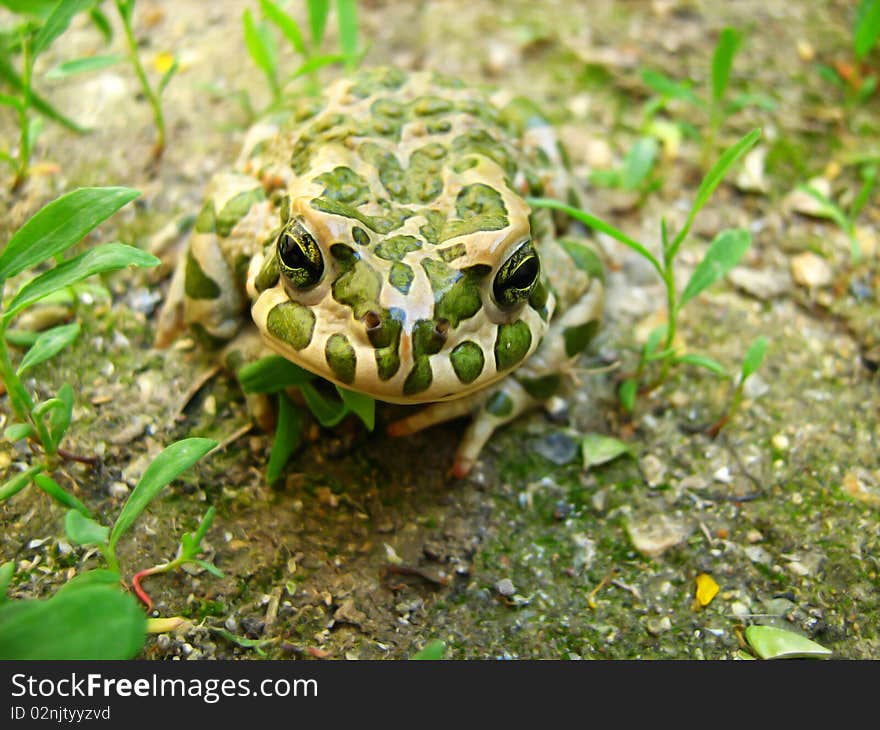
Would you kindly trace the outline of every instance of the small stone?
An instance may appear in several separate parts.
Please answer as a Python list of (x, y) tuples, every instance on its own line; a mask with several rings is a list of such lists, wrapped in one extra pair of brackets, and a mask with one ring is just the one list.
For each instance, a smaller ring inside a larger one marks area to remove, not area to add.
[(731, 612), (734, 616), (740, 619), (744, 619), (748, 617), (750, 613), (750, 610), (747, 605), (739, 601), (735, 601), (730, 605)]
[(769, 565), (773, 562), (773, 558), (767, 550), (760, 546), (756, 545), (752, 545), (743, 549), (746, 556), (751, 562), (764, 565)]
[(684, 542), (691, 530), (683, 518), (658, 513), (642, 518), (636, 518), (628, 522), (626, 527), (630, 540), (637, 551), (648, 557), (656, 557), (671, 548)]
[(788, 271), (773, 269), (756, 269), (744, 266), (738, 266), (728, 274), (728, 278), (733, 285), (751, 296), (762, 301), (770, 300), (786, 294), (791, 288), (791, 277)]
[(770, 189), (765, 174), (765, 163), (767, 151), (766, 147), (760, 146), (750, 151), (744, 159), (742, 169), (735, 180), (735, 186), (742, 191), (754, 193), (765, 193)]
[(826, 286), (832, 282), (833, 272), (825, 260), (811, 252), (805, 252), (792, 258), (791, 263), (791, 271), (792, 277), (797, 284), (809, 288)]
[(755, 529), (750, 529), (746, 534), (746, 539), (749, 543), (754, 544), (760, 542), (764, 539), (763, 534), (759, 531)]
[(243, 617), (240, 621), (242, 631), (248, 638), (255, 639), (259, 638), (263, 633), (265, 626), (265, 622), (261, 619), (253, 617)]
[(599, 489), (591, 497), (591, 505), (594, 511), (600, 514), (604, 512), (607, 506), (607, 491), (604, 489)]
[(346, 598), (335, 612), (333, 618), (338, 623), (345, 623), (360, 627), (366, 622), (367, 618), (365, 614), (357, 608), (352, 598)]
[(554, 431), (539, 439), (535, 440), (532, 444), (533, 450), (553, 464), (561, 466), (573, 462), (580, 454), (580, 444), (570, 435), (563, 431)]
[(856, 240), (859, 245), (860, 252), (863, 258), (870, 259), (876, 255), (880, 246), (880, 237), (875, 229), (865, 226), (856, 226), (855, 231), (855, 236)]
[(798, 39), (796, 46), (798, 55), (801, 60), (808, 63), (814, 60), (815, 56), (815, 49), (806, 39)]
[(671, 620), (667, 615), (660, 618), (649, 618), (646, 622), (646, 628), (649, 634), (656, 637), (668, 631), (672, 628), (672, 624)]
[(130, 489), (124, 482), (118, 481), (114, 481), (108, 486), (107, 490), (110, 496), (116, 499), (125, 499), (129, 495)]
[(771, 439), (771, 443), (774, 448), (779, 451), (786, 451), (790, 446), (790, 442), (788, 438), (785, 434), (781, 433), (776, 433)]
[(498, 581), (494, 584), (495, 590), (501, 595), (507, 597), (513, 596), (516, 592), (513, 582), (509, 579), (505, 578)]
[(611, 148), (607, 141), (597, 138), (592, 138), (585, 146), (585, 161), (590, 168), (602, 170), (612, 168), (614, 161), (614, 156)]
[(797, 605), (787, 598), (777, 597), (763, 601), (763, 612), (772, 616), (787, 616)]
[[(803, 215), (822, 218), (826, 207), (818, 200), (804, 190), (797, 188), (787, 195), (783, 203), (785, 210), (799, 213)], [(810, 187), (825, 197), (830, 199), (831, 191), (831, 182), (823, 177), (816, 177), (807, 182), (806, 187)]]
[(659, 485), (663, 482), (667, 469), (666, 465), (654, 454), (648, 454), (640, 459), (639, 464), (642, 473), (649, 487), (655, 487)]

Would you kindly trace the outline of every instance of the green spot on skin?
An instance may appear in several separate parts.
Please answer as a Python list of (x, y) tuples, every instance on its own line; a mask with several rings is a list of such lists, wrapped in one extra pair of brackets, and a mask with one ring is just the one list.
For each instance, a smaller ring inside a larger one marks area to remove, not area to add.
[(369, 185), (365, 179), (350, 168), (340, 166), (315, 178), (314, 182), (325, 186), (322, 195), (326, 198), (336, 201), (356, 206), (367, 202), (370, 197)]
[(510, 397), (502, 391), (497, 391), (490, 397), (485, 406), (485, 410), (492, 415), (501, 418), (507, 417), (513, 412), (514, 404)]
[(532, 335), (527, 323), (521, 319), (514, 323), (499, 325), (494, 351), (497, 371), (502, 371), (512, 368), (522, 360), (530, 349), (532, 339)]
[(209, 200), (204, 203), (197, 217), (194, 226), (194, 231), (202, 233), (214, 233), (216, 226), (216, 213), (213, 201)]
[(259, 187), (251, 190), (239, 193), (232, 197), (223, 207), (217, 216), (216, 223), (216, 233), (222, 237), (227, 237), (234, 227), (248, 212), (254, 203), (265, 200), (263, 188)]
[(464, 341), (453, 349), (450, 355), (451, 364), (459, 380), (464, 384), (470, 384), (478, 378), (484, 368), (485, 358), (482, 349), (478, 344), (472, 341)]
[(399, 346), (402, 329), (402, 322), (405, 316), (402, 310), (394, 308), (382, 314), (381, 326), (367, 333), (371, 343), (375, 348), (375, 358), (377, 366), (377, 370), (380, 380), (386, 381), (395, 375), (400, 368)]
[(435, 120), (437, 121), (432, 121), (426, 124), (426, 131), (430, 134), (444, 134), (449, 132), (452, 128), (452, 124), (447, 120)]
[(412, 105), (413, 114), (417, 116), (431, 116), (450, 112), (453, 108), (453, 104), (448, 100), (438, 97), (425, 96), (413, 100)]
[(393, 287), (405, 295), (409, 293), (409, 290), (414, 277), (414, 272), (410, 266), (401, 262), (394, 262), (391, 266), (389, 274), (389, 282)]
[(366, 231), (362, 227), (354, 226), (351, 232), (352, 238), (358, 245), (365, 246), (370, 243), (370, 238)]
[(398, 235), (386, 239), (377, 245), (374, 250), (375, 255), (381, 258), (392, 261), (401, 261), (405, 255), (422, 248), (422, 242), (418, 239), (412, 236), (406, 235)]
[(359, 254), (351, 247), (342, 243), (331, 244), (330, 251), (331, 255), (338, 263), (341, 270), (346, 271), (350, 270), (360, 258)]
[(459, 322), (475, 315), (482, 306), (479, 283), (489, 270), (487, 266), (476, 266), (461, 270), (453, 268), (437, 259), (422, 259), (422, 265), (429, 279), (434, 294), (435, 306), (435, 319), (447, 319), (453, 328), (458, 326)]
[(404, 382), (403, 391), (405, 395), (410, 395), (422, 392), (431, 385), (433, 376), (429, 356), (423, 356), (416, 359), (412, 369)]
[(357, 357), (354, 349), (345, 335), (337, 333), (332, 335), (327, 341), (325, 349), (325, 356), (329, 366), (338, 379), (347, 384), (353, 382), (356, 373)]
[(459, 243), (437, 250), (437, 253), (444, 262), (448, 263), (466, 254), (467, 250), (465, 244)]
[(574, 262), (576, 267), (592, 277), (604, 282), (604, 268), (598, 255), (592, 247), (584, 243), (568, 239), (559, 240), (559, 245), (567, 252)]
[(393, 90), (398, 88), (406, 82), (407, 77), (399, 68), (378, 68), (359, 71), (354, 78), (350, 93), (359, 98), (364, 98), (372, 95), (382, 90)]
[(534, 378), (517, 378), (517, 380), (528, 394), (534, 398), (540, 400), (546, 400), (556, 394), (561, 386), (562, 381), (560, 374), (550, 374), (545, 376)]
[(277, 258), (273, 252), (269, 252), (271, 253), (266, 257), (260, 270), (255, 280), (255, 287), (258, 292), (261, 292), (276, 285), (279, 279), (280, 273)]
[(332, 287), (333, 297), (339, 302), (352, 308), (354, 317), (360, 320), (368, 311), (379, 309), (378, 298), (382, 283), (381, 275), (368, 264), (362, 260), (357, 260), (351, 268), (337, 278)]
[(313, 208), (322, 212), (337, 215), (360, 222), (368, 228), (377, 233), (386, 234), (402, 226), (406, 219), (412, 216), (413, 212), (406, 208), (388, 207), (386, 216), (372, 216), (362, 213), (353, 206), (326, 198), (315, 198), (309, 202)]
[(300, 350), (308, 346), (312, 338), (315, 322), (315, 316), (310, 308), (296, 302), (288, 301), (276, 305), (269, 313), (267, 319), (267, 330), (271, 336), (291, 346), (296, 350)]
[(437, 323), (432, 320), (419, 320), (414, 323), (412, 331), (412, 350), (414, 358), (417, 359), (421, 356), (435, 354), (439, 352), (445, 342), (446, 337), (438, 327)]
[(567, 328), (563, 330), (566, 354), (571, 357), (583, 351), (594, 337), (598, 330), (599, 326), (599, 320), (593, 320), (584, 324)]
[(216, 281), (215, 281), (205, 273), (195, 258), (190, 250), (187, 254), (185, 269), (185, 273), (184, 288), (186, 296), (193, 299), (217, 299), (220, 295), (220, 288)]
[(503, 144), (496, 140), (485, 130), (471, 130), (454, 139), (451, 146), (456, 156), (462, 156), (478, 154), (495, 161), (504, 171), (507, 175), (512, 177), (516, 170), (516, 165), (513, 157)]
[(364, 160), (378, 169), (380, 180), (393, 200), (404, 203), (418, 202), (427, 203), (435, 199), (443, 191), (442, 164), (447, 153), (446, 146), (432, 142), (416, 150), (410, 155), (408, 168), (404, 169), (393, 152), (373, 142), (365, 142), (359, 147), (358, 152)]
[(456, 211), (458, 219), (445, 220), (441, 223), (436, 216), (428, 217), (428, 223), (421, 227), (420, 231), (430, 243), (437, 244), (458, 236), (467, 235), (480, 231), (501, 230), (510, 224), (502, 196), (497, 190), (483, 183), (476, 183), (462, 188), (456, 199)]

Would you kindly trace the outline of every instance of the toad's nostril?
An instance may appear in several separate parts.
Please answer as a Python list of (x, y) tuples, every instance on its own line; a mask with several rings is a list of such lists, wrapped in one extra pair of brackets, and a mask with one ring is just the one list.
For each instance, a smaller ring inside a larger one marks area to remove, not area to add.
[(374, 311), (370, 310), (363, 316), (363, 321), (368, 331), (374, 330), (381, 325), (381, 318), (379, 314)]

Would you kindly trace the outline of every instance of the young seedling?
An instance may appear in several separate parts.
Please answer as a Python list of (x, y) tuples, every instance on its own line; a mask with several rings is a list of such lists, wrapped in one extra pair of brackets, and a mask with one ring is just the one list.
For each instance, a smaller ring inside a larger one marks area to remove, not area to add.
[(701, 148), (701, 166), (705, 170), (715, 152), (719, 134), (729, 118), (746, 107), (755, 106), (772, 110), (775, 105), (769, 98), (762, 94), (740, 93), (731, 100), (727, 100), (730, 77), (734, 59), (742, 41), (742, 36), (737, 30), (728, 27), (721, 31), (712, 57), (708, 87), (702, 95), (695, 92), (689, 82), (679, 82), (655, 70), (646, 69), (641, 72), (642, 82), (660, 98), (649, 105), (652, 115), (664, 107), (671, 100), (681, 101), (700, 110), (708, 121), (708, 131), (702, 135)]
[[(358, 27), (356, 0), (336, 0), (336, 13), (340, 53), (321, 55), (320, 50), (323, 42), (330, 5), (329, 0), (308, 0), (307, 6), (310, 35), (308, 42), (297, 21), (272, 0), (259, 0), (260, 8), (265, 20), (257, 20), (249, 8), (245, 10), (242, 17), (243, 32), (248, 53), (255, 64), (264, 74), (270, 89), (272, 99), (267, 112), (283, 107), (288, 86), (297, 79), (304, 77), (308, 79), (306, 91), (315, 96), (320, 90), (317, 73), (320, 68), (336, 63), (344, 63), (348, 70), (354, 69), (359, 62), (361, 55), (358, 44)], [(270, 26), (275, 26), (287, 42), (290, 48), (301, 60), (300, 65), (285, 76), (279, 65), (279, 55), (277, 41)]]
[(763, 361), (767, 346), (767, 338), (759, 337), (751, 343), (744, 357), (739, 377), (736, 383), (727, 412), (714, 424), (708, 429), (707, 433), (711, 438), (715, 438), (724, 426), (729, 423), (738, 411), (743, 398), (745, 382), (750, 377), (758, 370)]
[(867, 63), (869, 55), (875, 47), (880, 36), (880, 0), (861, 0), (855, 14), (852, 33), (852, 61), (838, 60), (831, 66), (820, 63), (817, 67), (819, 75), (827, 81), (843, 90), (846, 105), (863, 104), (876, 92), (880, 79)]
[(725, 151), (702, 180), (684, 224), (673, 238), (668, 230), (665, 219), (661, 220), (661, 258), (656, 257), (648, 248), (615, 227), (591, 214), (555, 200), (528, 198), (529, 205), (559, 210), (595, 230), (605, 233), (645, 258), (656, 271), (665, 285), (667, 323), (652, 332), (642, 348), (638, 365), (635, 372), (622, 380), (617, 394), (626, 411), (633, 410), (640, 384), (650, 363), (659, 362), (661, 367), (659, 377), (645, 389), (655, 388), (667, 378), (671, 367), (682, 363), (700, 366), (715, 372), (724, 372), (723, 366), (710, 358), (692, 353), (681, 353), (675, 346), (679, 315), (684, 305), (728, 273), (744, 255), (751, 242), (750, 233), (744, 229), (727, 229), (720, 232), (711, 243), (706, 253), (693, 272), (681, 294), (677, 290), (674, 264), (676, 256), (689, 233), (697, 214), (707, 202), (730, 168), (755, 145), (760, 136), (760, 129), (755, 129)]
[(152, 159), (157, 162), (163, 154), (166, 144), (166, 132), (164, 116), (161, 101), (161, 97), (168, 84), (178, 69), (178, 64), (175, 58), (162, 75), (155, 87), (151, 86), (140, 58), (137, 42), (134, 36), (132, 22), (136, 0), (114, 0), (121, 21), (126, 41), (129, 61), (137, 77), (144, 95), (151, 107), (156, 128), (156, 140), (152, 153)]
[(323, 389), (315, 388), (315, 382), (321, 379), (280, 356), (269, 356), (241, 368), (236, 375), (245, 393), (262, 393), (277, 394), (278, 419), (266, 473), (267, 480), (271, 485), (281, 476), (284, 466), (300, 444), (303, 420), (303, 412), (287, 396), (284, 391), (294, 386), (300, 390), (309, 410), (322, 427), (331, 428), (337, 425), (348, 415), (354, 413), (371, 432), (375, 425), (375, 401), (368, 396), (335, 386), (338, 399), (324, 394)]
[(589, 179), (594, 185), (638, 193), (641, 201), (661, 186), (662, 181), (653, 174), (657, 159), (658, 149), (658, 141), (652, 137), (641, 137), (633, 146), (627, 154), (619, 168), (610, 170), (597, 170), (591, 173)]
[(809, 195), (820, 204), (820, 208), (813, 215), (830, 220), (837, 224), (848, 237), (850, 244), (850, 257), (853, 264), (858, 264), (861, 260), (861, 250), (856, 231), (856, 220), (870, 197), (878, 180), (878, 166), (874, 164), (868, 164), (861, 167), (860, 174), (862, 181), (861, 187), (853, 199), (848, 211), (846, 211), (814, 187), (810, 185), (802, 185), (798, 188)]
[(89, 461), (88, 457), (77, 457), (62, 448), (62, 442), (71, 421), (74, 393), (69, 383), (62, 385), (54, 397), (38, 403), (24, 385), (22, 377), (27, 371), (57, 354), (74, 342), (80, 331), (79, 323), (60, 325), (35, 335), (29, 348), (17, 365), (13, 365), (7, 334), (11, 324), (20, 313), (38, 302), (77, 285), (88, 277), (129, 267), (151, 267), (160, 263), (155, 257), (134, 247), (118, 243), (99, 244), (68, 260), (60, 260), (65, 251), (85, 237), (98, 225), (139, 195), (138, 191), (125, 188), (81, 188), (64, 195), (42, 208), (13, 235), (0, 256), (0, 298), (10, 279), (36, 266), (55, 259), (57, 264), (21, 284), (14, 295), (0, 307), (0, 376), (9, 397), (13, 418), (4, 435), (11, 441), (26, 439), (35, 447), (38, 457), (28, 469), (0, 485), (0, 501), (7, 499), (32, 483), (63, 504), (87, 512), (77, 499), (66, 492), (47, 475), (65, 460), (73, 459)]
[[(0, 106), (10, 107), (16, 114), (18, 125), (18, 140), (17, 149), (0, 150), (0, 159), (8, 164), (13, 173), (12, 190), (17, 190), (28, 176), (33, 149), (42, 128), (42, 118), (34, 116), (36, 112), (61, 124), (70, 130), (81, 133), (87, 131), (60, 112), (37, 93), (34, 87), (34, 66), (36, 61), (67, 28), (75, 15), (90, 8), (94, 4), (94, 0), (64, 0), (51, 7), (34, 2), (33, 7), (24, 4), (13, 9), (21, 11), (20, 22), (13, 32), (0, 38), (0, 79), (12, 93), (0, 93)], [(21, 57), (17, 69), (12, 57), (17, 54)]]

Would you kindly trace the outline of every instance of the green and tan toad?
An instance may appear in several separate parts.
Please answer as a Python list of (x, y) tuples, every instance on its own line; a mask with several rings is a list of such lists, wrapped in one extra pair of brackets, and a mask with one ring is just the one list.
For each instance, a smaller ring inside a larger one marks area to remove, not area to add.
[(339, 385), (393, 403), (432, 404), (389, 426), (391, 434), (406, 435), (448, 419), (473, 414), (456, 456), (452, 473), (466, 475), (494, 429), (555, 395), (565, 376), (597, 330), (603, 302), (603, 281), (598, 258), (586, 242), (559, 238), (549, 210), (531, 210), (523, 196), (533, 194), (570, 198), (573, 193), (556, 135), (530, 104), (515, 99), (500, 107), (481, 92), (433, 74), (374, 68), (330, 85), (321, 100), (304, 102), (282, 122), (260, 124), (249, 133), (235, 171), (214, 176), (161, 317), (156, 344), (167, 345), (187, 323), (205, 340), (253, 357), (268, 349)]

